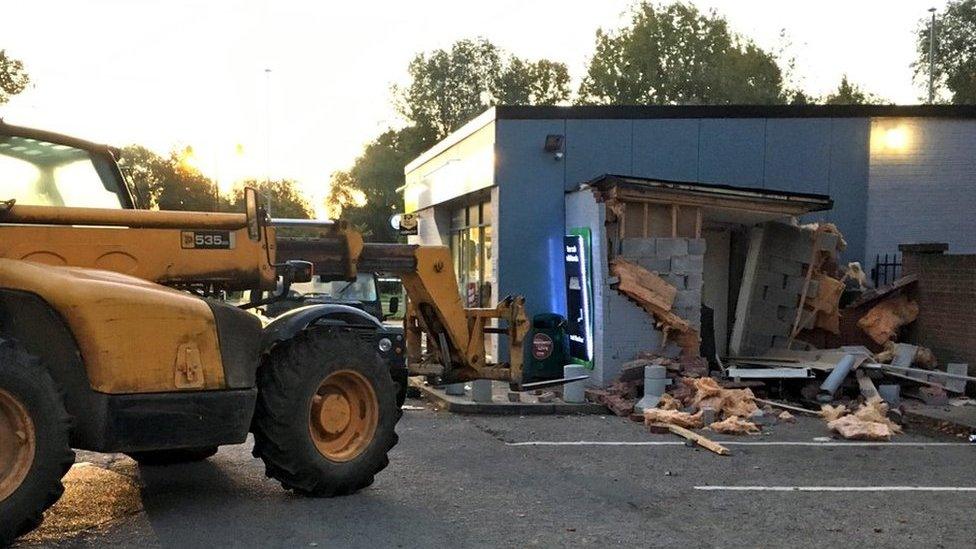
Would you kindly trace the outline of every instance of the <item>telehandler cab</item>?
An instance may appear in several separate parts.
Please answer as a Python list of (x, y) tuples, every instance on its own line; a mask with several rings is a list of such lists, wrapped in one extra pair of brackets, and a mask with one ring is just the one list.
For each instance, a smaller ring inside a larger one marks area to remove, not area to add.
[[(462, 306), (448, 248), (368, 244), (344, 222), (269, 219), (251, 188), (246, 191), (246, 213), (163, 212), (137, 209), (113, 148), (57, 134), (0, 123), (0, 546), (35, 527), (63, 491), (61, 479), (75, 459), (72, 448), (103, 452), (124, 452), (147, 464), (207, 459), (221, 445), (242, 443), (253, 432), (255, 456), (264, 460), (267, 474), (292, 491), (311, 496), (342, 496), (367, 486), (388, 463), (387, 453), (397, 442), (395, 426), (401, 414), (384, 353), (405, 353), (410, 371), (451, 383), (481, 378), (505, 380), (520, 388), (522, 343), (527, 327), (522, 298), (506, 297), (495, 308), (466, 309)], [(360, 309), (339, 304), (314, 305), (289, 311), (266, 325), (245, 309), (261, 305), (260, 301), (237, 307), (219, 299), (229, 291), (287, 295), (291, 283), (312, 280), (354, 280), (358, 271), (395, 273), (402, 278), (407, 294), (404, 342), (381, 341), (379, 321)], [(510, 363), (489, 363), (485, 334), (507, 334)], [(278, 238), (275, 228), (298, 226), (321, 231), (316, 238)]]

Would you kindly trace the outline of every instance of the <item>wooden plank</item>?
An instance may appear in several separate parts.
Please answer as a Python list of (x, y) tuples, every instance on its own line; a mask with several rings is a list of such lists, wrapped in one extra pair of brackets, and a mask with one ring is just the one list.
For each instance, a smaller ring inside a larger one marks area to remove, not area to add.
[(695, 238), (700, 240), (702, 232), (702, 216), (703, 216), (701, 207), (697, 207), (696, 210)]
[(660, 428), (666, 428), (672, 433), (694, 442), (699, 445), (719, 455), (728, 456), (732, 453), (725, 447), (711, 440), (704, 436), (679, 426), (670, 424), (655, 423), (651, 425)]
[(671, 209), (671, 218), (672, 222), (671, 237), (674, 238), (678, 236), (678, 214), (679, 206), (676, 204), (672, 204)]
[(821, 416), (820, 411), (808, 409), (774, 401), (757, 398), (753, 399), (757, 403), (766, 405), (813, 416)]
[(618, 257), (611, 261), (610, 269), (611, 275), (619, 278), (618, 290), (633, 295), (640, 300), (644, 300), (665, 311), (671, 311), (678, 290), (658, 275), (622, 258)]

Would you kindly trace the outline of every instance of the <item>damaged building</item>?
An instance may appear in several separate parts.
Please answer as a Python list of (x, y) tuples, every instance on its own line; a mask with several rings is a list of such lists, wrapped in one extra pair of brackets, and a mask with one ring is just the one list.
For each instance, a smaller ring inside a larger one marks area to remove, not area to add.
[[(976, 195), (971, 185), (976, 166), (976, 108), (964, 106), (699, 106), (691, 107), (497, 107), (485, 112), (410, 163), (406, 168), (405, 207), (419, 218), (414, 243), (450, 245), (466, 306), (490, 306), (508, 294), (524, 294), (529, 315), (552, 312), (567, 316), (574, 358), (592, 368), (589, 383), (606, 386), (619, 374), (621, 366), (644, 352), (676, 356), (698, 344), (707, 357), (754, 355), (770, 349), (828, 345), (846, 321), (837, 310), (846, 264), (857, 261), (869, 272), (882, 254), (900, 255), (898, 245), (928, 241), (946, 242), (954, 253), (976, 253), (976, 232), (969, 231)], [(628, 285), (660, 289), (645, 302), (627, 291)]]

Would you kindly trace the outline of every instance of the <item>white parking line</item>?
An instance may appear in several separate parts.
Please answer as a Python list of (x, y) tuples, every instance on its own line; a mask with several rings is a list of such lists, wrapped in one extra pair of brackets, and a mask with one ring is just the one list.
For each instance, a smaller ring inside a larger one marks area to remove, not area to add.
[(976, 487), (930, 486), (695, 486), (694, 490), (711, 491), (763, 491), (786, 492), (976, 492)]
[[(817, 441), (728, 441), (723, 440), (715, 442), (728, 446), (782, 446), (813, 447), (969, 447), (976, 449), (976, 445), (969, 443), (945, 442), (882, 442), (852, 441), (848, 442), (836, 441), (821, 442)], [(684, 446), (685, 442), (677, 441), (526, 441), (524, 442), (507, 442), (506, 446), (651, 446)]]

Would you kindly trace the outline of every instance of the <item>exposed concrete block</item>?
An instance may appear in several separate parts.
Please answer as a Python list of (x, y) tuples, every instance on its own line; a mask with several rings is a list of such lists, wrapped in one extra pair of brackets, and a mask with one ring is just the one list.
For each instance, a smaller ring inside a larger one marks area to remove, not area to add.
[(805, 276), (791, 276), (786, 279), (786, 283), (783, 289), (791, 294), (795, 294), (798, 295), (802, 293), (803, 287), (806, 281)]
[(703, 256), (694, 256), (686, 255), (672, 257), (671, 264), (671, 272), (684, 274), (691, 273), (699, 273), (703, 271)]
[(637, 260), (637, 264), (646, 269), (653, 272), (657, 272), (659, 274), (671, 272), (671, 258), (651, 258), (643, 257)]
[(682, 290), (676, 294), (674, 305), (678, 307), (700, 307), (702, 300), (702, 295), (700, 291), (696, 290)]
[(795, 308), (788, 307), (784, 306), (777, 306), (777, 313), (776, 318), (781, 321), (786, 321), (790, 320), (795, 317)]
[(675, 256), (682, 256), (688, 254), (688, 239), (684, 238), (658, 238), (656, 244), (656, 255), (660, 258), (669, 258)]
[(767, 255), (761, 264), (760, 269), (769, 272), (785, 274), (791, 276), (803, 276), (805, 273), (801, 262), (785, 257), (777, 255)]
[(680, 291), (687, 288), (687, 277), (683, 274), (670, 273), (666, 274), (661, 275), (663, 279)]
[(795, 292), (790, 290), (786, 290), (776, 287), (763, 287), (763, 299), (768, 303), (778, 305), (797, 306), (799, 299), (799, 292)]
[(706, 250), (706, 239), (688, 239), (688, 255), (704, 255)]
[(701, 291), (703, 287), (703, 273), (689, 273), (686, 278), (686, 289), (691, 290)]
[(656, 241), (659, 239), (651, 238), (626, 238), (621, 241), (621, 256), (633, 258), (651, 258), (656, 256)]
[(818, 294), (819, 290), (819, 281), (817, 280), (811, 279), (808, 286), (807, 293), (807, 297), (812, 298), (816, 298)]

